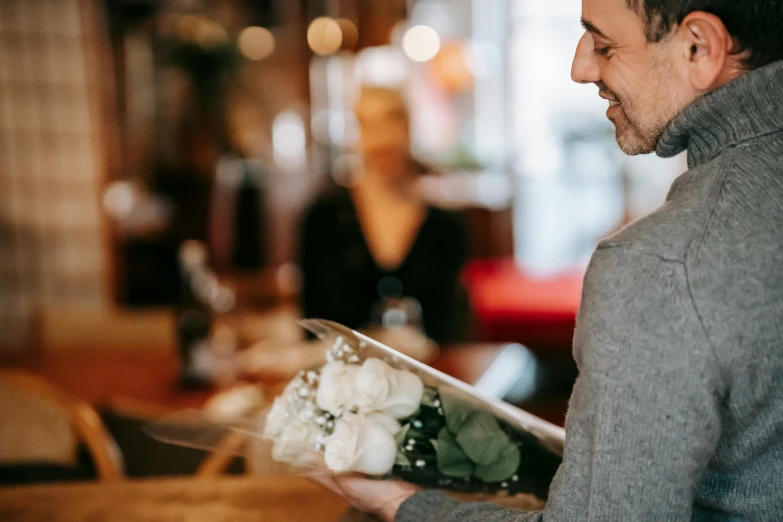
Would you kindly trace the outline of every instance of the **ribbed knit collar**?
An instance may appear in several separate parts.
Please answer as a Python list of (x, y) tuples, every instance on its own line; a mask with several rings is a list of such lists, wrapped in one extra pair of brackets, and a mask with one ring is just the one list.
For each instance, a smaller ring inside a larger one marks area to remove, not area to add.
[(783, 131), (783, 61), (778, 61), (743, 75), (725, 85), (697, 99), (672, 120), (665, 130), (657, 146), (657, 154), (662, 157), (672, 157), (687, 149), (689, 167), (694, 168), (712, 159), (723, 151), (744, 142), (767, 134)]

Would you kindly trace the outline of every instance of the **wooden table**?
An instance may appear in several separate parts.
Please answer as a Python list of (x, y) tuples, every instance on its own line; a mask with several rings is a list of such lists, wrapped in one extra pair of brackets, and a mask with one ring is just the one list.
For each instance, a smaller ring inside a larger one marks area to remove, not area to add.
[[(350, 509), (344, 500), (302, 477), (290, 475), (281, 476), (157, 479), (153, 480), (58, 484), (7, 488), (0, 488), (0, 519), (4, 522), (203, 522), (227, 521), (234, 522), (378, 522), (372, 517)], [(520, 494), (512, 497), (477, 494), (451, 494), (459, 500), (470, 502), (492, 502), (504, 508), (531, 511), (542, 509), (545, 503), (534, 496)]]
[(143, 522), (151, 521), (202, 522), (228, 521), (237, 522), (266, 522), (337, 521), (346, 512), (347, 504), (333, 494), (301, 477), (293, 476), (274, 477), (193, 479), (174, 479), (57, 485), (48, 485), (0, 489), (0, 520), (7, 522)]
[[(20, 367), (40, 375), (64, 391), (84, 400), (94, 407), (101, 408), (108, 405), (130, 414), (143, 417), (160, 416), (177, 410), (202, 407), (212, 395), (211, 391), (184, 391), (177, 386), (178, 361), (173, 347), (161, 347), (136, 352), (128, 351), (95, 351), (40, 353), (21, 361), (0, 361), (0, 366)], [(449, 347), (443, 350), (432, 366), (469, 384), (475, 384), (501, 352), (505, 344), (477, 343)], [(528, 411), (558, 425), (563, 425), (567, 405), (568, 393), (522, 405)], [(261, 383), (272, 395), (281, 389), (285, 381), (265, 382)]]
[[(16, 365), (42, 376), (64, 391), (84, 400), (95, 407), (99, 407), (119, 398), (132, 400), (167, 409), (181, 409), (201, 406), (211, 395), (210, 391), (197, 392), (181, 390), (177, 385), (178, 361), (172, 348), (139, 352), (88, 352), (39, 354)], [(486, 371), (504, 346), (497, 344), (470, 344), (445, 349), (434, 364), (436, 368), (459, 379), (472, 384)], [(272, 387), (282, 383), (267, 383)]]
[(212, 393), (208, 391), (185, 391), (177, 386), (179, 364), (175, 354), (169, 350), (144, 353), (98, 353), (47, 354), (31, 358), (23, 367), (42, 376), (59, 388), (87, 402), (95, 407), (100, 407), (118, 398), (128, 399), (167, 409), (181, 409), (202, 406)]

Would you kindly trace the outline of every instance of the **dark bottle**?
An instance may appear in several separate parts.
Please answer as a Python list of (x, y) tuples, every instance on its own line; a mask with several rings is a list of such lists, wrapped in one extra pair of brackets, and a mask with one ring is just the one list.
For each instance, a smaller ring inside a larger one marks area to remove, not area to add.
[(264, 248), (266, 240), (263, 225), (263, 197), (262, 176), (253, 165), (243, 161), (239, 163), (242, 169), (242, 179), (237, 189), (233, 220), (234, 242), (233, 240), (232, 263), (234, 268), (245, 271), (260, 269), (266, 262)]
[(203, 243), (191, 240), (183, 242), (179, 249), (179, 261), (181, 288), (181, 295), (177, 318), (177, 337), (180, 360), (180, 386), (186, 389), (206, 389), (211, 387), (209, 368), (210, 347), (209, 338), (213, 317), (212, 310), (208, 300), (209, 286), (216, 284), (207, 266), (207, 250)]

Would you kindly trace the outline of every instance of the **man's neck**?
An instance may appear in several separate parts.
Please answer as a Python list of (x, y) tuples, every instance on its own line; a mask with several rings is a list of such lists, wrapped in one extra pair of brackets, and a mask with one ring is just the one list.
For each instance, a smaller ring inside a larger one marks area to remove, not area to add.
[(726, 65), (708, 90), (710, 92), (721, 88), (736, 79), (750, 71), (743, 63), (743, 56), (735, 56), (729, 58)]
[(689, 167), (693, 168), (709, 161), (726, 150), (765, 135), (783, 131), (783, 61), (778, 61), (739, 75), (720, 87), (700, 97), (684, 109), (670, 122), (659, 141), (656, 152), (663, 157), (672, 157), (687, 150)]

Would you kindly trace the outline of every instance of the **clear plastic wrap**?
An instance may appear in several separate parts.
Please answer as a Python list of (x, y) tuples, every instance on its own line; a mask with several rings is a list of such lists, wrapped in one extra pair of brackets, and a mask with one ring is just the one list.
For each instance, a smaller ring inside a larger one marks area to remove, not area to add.
[(330, 346), (323, 366), (299, 373), (267, 411), (252, 406), (228, 416), (209, 409), (180, 412), (148, 426), (147, 431), (159, 440), (202, 449), (248, 455), (248, 449), (231, 442), (241, 438), (253, 441), (251, 453), (256, 461), (280, 463), (295, 470), (327, 469), (335, 473), (356, 472), (380, 478), (399, 478), (422, 486), (469, 493), (529, 493), (544, 499), (563, 454), (564, 430), (505, 402), (480, 394), (475, 388), (417, 361), (362, 334), (330, 321), (306, 320), (300, 324)]

